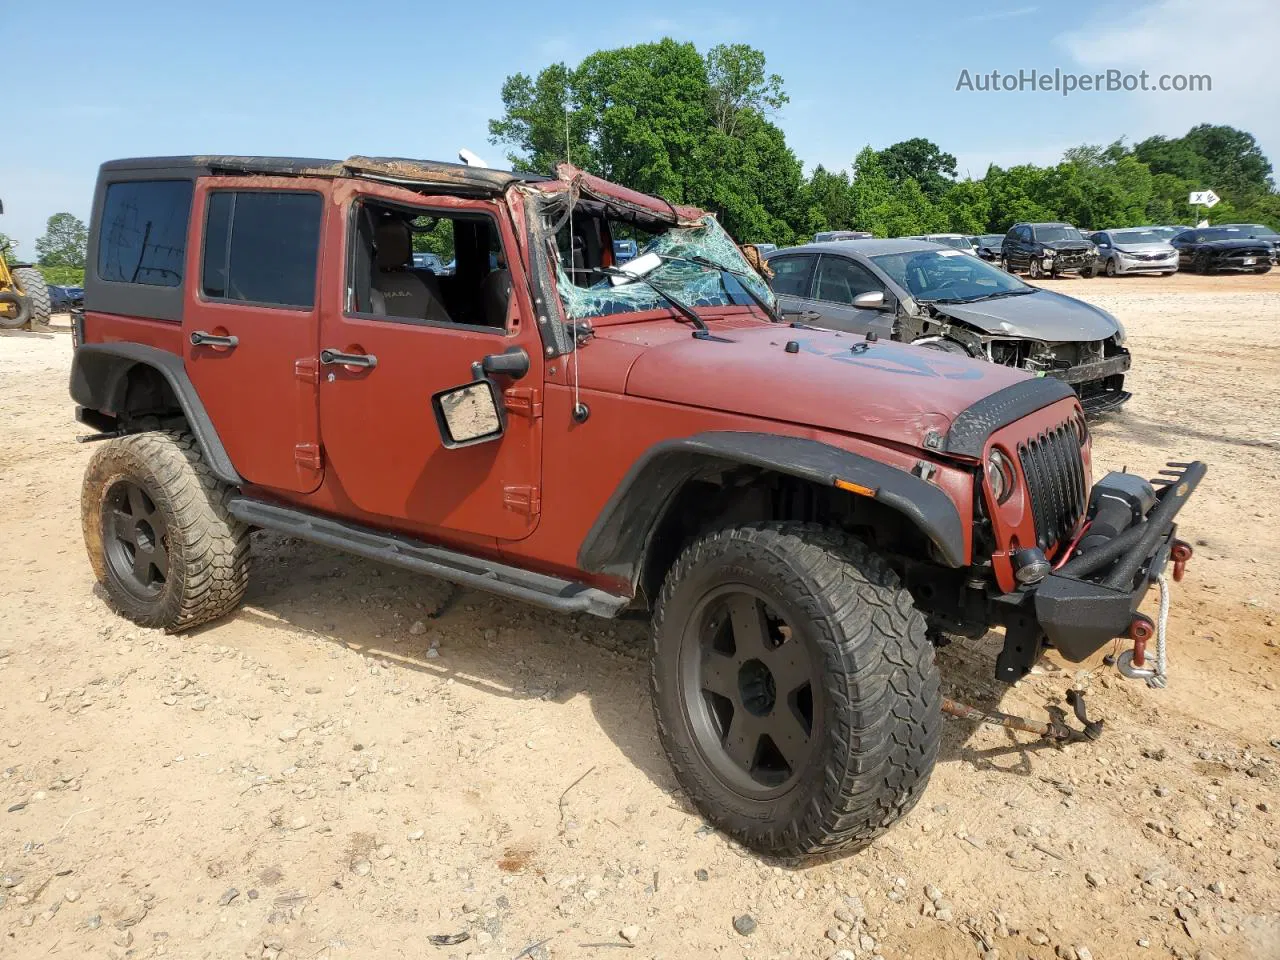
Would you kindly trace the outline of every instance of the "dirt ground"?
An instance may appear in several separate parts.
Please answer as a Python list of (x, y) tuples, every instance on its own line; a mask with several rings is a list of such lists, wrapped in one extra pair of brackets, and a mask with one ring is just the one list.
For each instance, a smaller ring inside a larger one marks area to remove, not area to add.
[[(1212, 470), (1181, 519), (1198, 552), (1173, 599), (1170, 687), (1160, 692), (1121, 678), (1097, 659), (1082, 668), (1050, 661), (1013, 690), (991, 679), (998, 638), (948, 646), (941, 654), (948, 695), (1040, 716), (1080, 676), (1107, 731), (1098, 743), (1044, 748), (1025, 735), (948, 720), (938, 769), (920, 806), (869, 850), (805, 869), (758, 859), (706, 827), (677, 787), (658, 746), (647, 697), (644, 625), (565, 618), (467, 591), (448, 604), (444, 585), (272, 535), (255, 535), (255, 571), (245, 607), (232, 618), (181, 637), (143, 630), (110, 614), (94, 586), (79, 533), (79, 479), (93, 447), (77, 444), (66, 387), (71, 347), (66, 333), (0, 336), (0, 811), (0, 957), (361, 958), (867, 958), (1280, 958), (1280, 608), (1280, 522), (1280, 270), (1266, 277), (1062, 280), (1053, 287), (1103, 305), (1126, 323), (1135, 357), (1130, 406), (1095, 427), (1095, 473), (1124, 466), (1150, 475), (1168, 459), (1206, 459)], [(732, 923), (744, 913), (757, 923), (746, 937)], [(465, 934), (463, 943), (438, 945), (430, 938)]]

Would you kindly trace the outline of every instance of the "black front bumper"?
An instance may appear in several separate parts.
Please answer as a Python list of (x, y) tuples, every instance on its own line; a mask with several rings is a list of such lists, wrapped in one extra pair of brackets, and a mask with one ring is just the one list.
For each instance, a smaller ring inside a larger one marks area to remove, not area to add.
[(998, 679), (1013, 683), (1028, 672), (1046, 646), (1053, 646), (1069, 661), (1080, 662), (1114, 639), (1128, 633), (1139, 605), (1168, 564), (1175, 540), (1175, 517), (1207, 471), (1205, 464), (1198, 462), (1170, 464), (1174, 470), (1164, 471), (1159, 499), (1143, 520), (1094, 550), (1073, 556), (1066, 564), (1037, 583), (994, 598), (996, 610), (1006, 629), (1006, 642), (995, 667)]

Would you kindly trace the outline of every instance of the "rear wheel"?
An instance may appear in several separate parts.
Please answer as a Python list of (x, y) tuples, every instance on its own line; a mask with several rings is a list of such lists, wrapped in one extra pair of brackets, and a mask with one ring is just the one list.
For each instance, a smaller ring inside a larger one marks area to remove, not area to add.
[(669, 572), (655, 609), (652, 686), (659, 733), (680, 784), (711, 822), (757, 851), (780, 856), (818, 855), (867, 844), (913, 807), (923, 791), (935, 762), (941, 733), (940, 680), (923, 618), (893, 572), (867, 546), (842, 534), (811, 524), (771, 523), (712, 532), (686, 548)]
[(238, 606), (247, 585), (249, 565), (249, 530), (226, 511), (226, 501), (233, 489), (219, 482), (203, 461), (198, 446), (189, 434), (176, 432), (137, 433), (105, 442), (90, 461), (82, 489), (82, 527), (90, 561), (113, 609), (142, 626), (179, 631), (222, 616)]
[(41, 272), (35, 267), (19, 267), (12, 270), (16, 285), (29, 302), (31, 309), (30, 322), (34, 325), (47, 326), (52, 313), (50, 293), (46, 282)]

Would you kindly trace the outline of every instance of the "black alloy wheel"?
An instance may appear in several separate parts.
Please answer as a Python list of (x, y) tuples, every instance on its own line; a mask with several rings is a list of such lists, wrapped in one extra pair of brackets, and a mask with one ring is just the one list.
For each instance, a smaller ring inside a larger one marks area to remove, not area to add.
[(725, 784), (744, 797), (763, 801), (786, 793), (811, 763), (820, 730), (815, 730), (815, 694), (823, 696), (816, 662), (808, 647), (761, 592), (744, 584), (726, 584), (707, 593), (686, 625), (680, 656), (681, 693), (697, 747), (706, 761)]
[(119, 583), (140, 600), (151, 600), (162, 591), (169, 575), (169, 546), (167, 525), (163, 514), (144, 488), (131, 479), (119, 479), (108, 491), (101, 516), (103, 525), (102, 538), (107, 562)]

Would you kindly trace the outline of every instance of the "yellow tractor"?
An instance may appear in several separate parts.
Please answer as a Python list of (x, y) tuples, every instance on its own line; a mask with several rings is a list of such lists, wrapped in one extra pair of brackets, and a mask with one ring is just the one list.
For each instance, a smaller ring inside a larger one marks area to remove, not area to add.
[[(29, 324), (33, 329), (47, 325), (51, 314), (51, 301), (49, 291), (42, 274), (35, 265), (18, 262), (10, 264), (8, 259), (9, 247), (7, 243), (0, 247), (0, 329), (15, 329)], [(0, 215), (4, 206), (0, 201)]]

